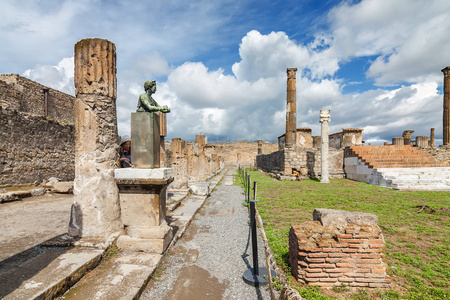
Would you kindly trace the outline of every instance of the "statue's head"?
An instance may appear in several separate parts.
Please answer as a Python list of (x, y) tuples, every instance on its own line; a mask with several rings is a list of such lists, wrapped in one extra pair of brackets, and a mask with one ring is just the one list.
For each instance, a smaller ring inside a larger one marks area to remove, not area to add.
[(149, 90), (150, 88), (153, 91), (156, 86), (156, 81), (151, 80), (147, 80), (146, 82), (145, 80), (144, 87), (145, 91)]

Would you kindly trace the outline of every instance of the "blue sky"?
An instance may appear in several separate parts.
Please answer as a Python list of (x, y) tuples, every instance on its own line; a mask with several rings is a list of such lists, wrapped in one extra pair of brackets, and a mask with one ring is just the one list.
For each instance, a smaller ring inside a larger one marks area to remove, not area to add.
[(336, 132), (351, 127), (363, 128), (363, 138), (370, 143), (382, 143), (402, 134), (405, 129), (415, 130), (413, 136), (428, 135), (431, 127), (436, 128), (437, 143), (442, 137), (442, 74), (440, 70), (450, 64), (450, 0), (395, 0), (329, 1), (300, 0), (268, 1), (195, 0), (191, 1), (103, 1), (99, 0), (55, 1), (0, 0), (0, 73), (17, 73), (57, 89), (73, 94), (73, 49), (76, 42), (84, 38), (105, 38), (115, 43), (117, 50), (118, 97), (117, 101), (119, 134), (129, 134), (129, 115), (135, 110), (138, 95), (143, 92), (143, 82), (148, 79), (157, 79), (158, 90), (154, 97), (161, 105), (168, 105), (173, 109), (168, 116), (168, 139), (175, 137), (193, 141), (196, 134), (206, 134), (210, 140), (274, 140), (285, 131), (286, 67), (297, 67), (297, 127), (311, 127), (314, 135), (319, 135), (319, 109), (331, 109), (330, 132)]

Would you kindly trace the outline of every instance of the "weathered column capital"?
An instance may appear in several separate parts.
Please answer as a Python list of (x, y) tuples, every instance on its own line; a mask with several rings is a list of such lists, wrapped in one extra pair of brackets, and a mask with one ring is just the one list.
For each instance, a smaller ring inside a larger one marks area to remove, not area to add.
[(326, 122), (330, 122), (331, 120), (330, 114), (330, 110), (320, 110), (320, 123)]
[(116, 99), (116, 88), (117, 84), (116, 77), (116, 49), (114, 43), (104, 39), (94, 38), (80, 40), (75, 46), (75, 54), (74, 59), (75, 67), (74, 80), (76, 92), (76, 95), (83, 94), (93, 94), (110, 97)]
[(288, 79), (296, 79), (296, 76), (297, 68), (287, 68), (287, 75)]
[(445, 77), (449, 77), (450, 75), (450, 66), (447, 66), (447, 67), (441, 70), (441, 72), (443, 72)]

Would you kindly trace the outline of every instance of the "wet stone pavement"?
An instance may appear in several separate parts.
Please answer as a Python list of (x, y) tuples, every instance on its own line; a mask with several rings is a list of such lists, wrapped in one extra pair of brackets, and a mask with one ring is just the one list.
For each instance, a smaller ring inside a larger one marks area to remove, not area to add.
[[(233, 186), (233, 177), (234, 171), (228, 171), (221, 182), (199, 211), (185, 233), (169, 251), (162, 264), (156, 271), (142, 295), (140, 299), (168, 299), (172, 300), (207, 299), (270, 299), (268, 286), (260, 287), (254, 287), (245, 283), (242, 277), (243, 273), (252, 266), (252, 251), (248, 221), (249, 221), (248, 209), (243, 205), (244, 197), (241, 187)], [(260, 238), (258, 239), (259, 267), (265, 267), (265, 260), (263, 244)]]

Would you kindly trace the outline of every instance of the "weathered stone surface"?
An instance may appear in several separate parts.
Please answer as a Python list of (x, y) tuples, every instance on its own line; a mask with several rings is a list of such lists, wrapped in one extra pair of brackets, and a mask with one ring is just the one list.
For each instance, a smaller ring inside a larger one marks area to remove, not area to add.
[(321, 136), (321, 183), (329, 183), (329, 149), (328, 124), (330, 121), (330, 110), (320, 110)]
[(125, 235), (120, 236), (117, 240), (117, 247), (126, 252), (138, 252), (151, 253), (162, 254), (167, 247), (170, 243), (173, 234), (167, 234), (164, 239), (147, 239), (132, 237)]
[(41, 196), (45, 194), (47, 190), (44, 188), (35, 188), (37, 189), (33, 189), (30, 191), (32, 196)]
[(120, 217), (120, 211), (118, 190), (114, 177), (114, 168), (117, 162), (118, 154), (118, 141), (115, 99), (116, 93), (116, 83), (115, 46), (109, 41), (97, 39), (88, 39), (78, 42), (75, 48), (75, 83), (77, 96), (75, 102), (75, 126), (76, 130), (75, 147), (75, 174), (74, 189), (75, 201), (79, 204), (83, 217), (82, 237), (106, 237), (123, 229)]
[(117, 86), (116, 75), (116, 49), (113, 43), (104, 39), (94, 38), (92, 39), (84, 39), (78, 42), (75, 46), (75, 55), (74, 59), (75, 63), (75, 72), (74, 79), (76, 91), (76, 95), (83, 94), (94, 94), (100, 96), (104, 96), (116, 99), (116, 90)]
[(190, 184), (189, 186), (190, 192), (195, 195), (200, 195), (205, 196), (210, 194), (211, 193), (210, 186), (211, 188), (211, 183), (209, 182), (196, 182), (198, 183)]
[(448, 144), (450, 144), (450, 67), (445, 68), (441, 70), (443, 72), (444, 76), (444, 83), (443, 104), (443, 144), (444, 146)]
[(362, 225), (366, 224), (371, 225), (378, 225), (378, 217), (374, 214), (359, 212), (351, 212), (339, 210), (318, 208), (313, 211), (313, 221), (319, 221), (322, 225), (326, 227), (331, 225), (338, 228), (343, 228), (349, 224)]
[(133, 179), (168, 179), (173, 177), (173, 168), (161, 168), (149, 169), (127, 168), (120, 169), (114, 169), (114, 175), (116, 179), (132, 178)]
[(5, 193), (0, 193), (0, 203), (5, 202), (13, 201), (18, 200), (19, 200), (19, 198), (15, 192), (7, 192)]
[(73, 181), (69, 181), (65, 182), (57, 182), (52, 184), (51, 187), (51, 191), (58, 193), (62, 193), (67, 194), (73, 193), (73, 185), (74, 185)]
[(296, 99), (296, 74), (297, 68), (287, 68), (287, 95), (286, 118), (286, 136), (285, 143), (287, 147), (291, 147), (296, 145), (297, 118), (296, 117), (297, 110)]

